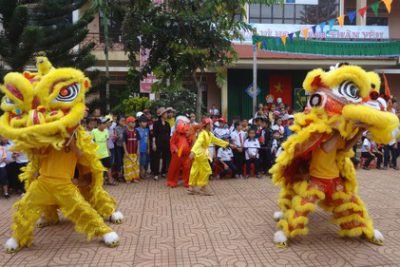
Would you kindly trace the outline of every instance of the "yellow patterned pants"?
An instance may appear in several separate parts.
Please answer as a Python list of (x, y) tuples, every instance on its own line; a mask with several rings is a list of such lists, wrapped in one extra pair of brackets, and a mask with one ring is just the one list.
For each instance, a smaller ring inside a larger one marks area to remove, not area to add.
[(140, 169), (137, 155), (135, 154), (129, 154), (129, 156), (125, 155), (123, 165), (124, 163), (124, 175), (125, 181), (129, 182), (133, 180), (139, 179)]
[(34, 236), (33, 232), (37, 221), (42, 214), (53, 207), (58, 206), (61, 210), (64, 216), (75, 224), (75, 230), (80, 233), (85, 233), (89, 241), (94, 236), (103, 236), (113, 230), (105, 224), (102, 218), (83, 197), (75, 185), (68, 181), (60, 181), (55, 178), (46, 178), (40, 177), (32, 183), (22, 199), (15, 203), (17, 210), (14, 215), (12, 228), (13, 232), (13, 236), (18, 242), (21, 247), (28, 246), (32, 243)]
[(374, 233), (373, 223), (369, 216), (365, 206), (360, 197), (354, 192), (347, 191), (345, 182), (340, 178), (328, 180), (315, 178), (312, 177), (310, 181), (305, 181), (296, 183), (291, 187), (283, 188), (280, 194), (279, 205), (285, 216), (278, 222), (277, 227), (283, 230), (286, 236), (291, 238), (298, 235), (306, 235), (308, 232), (308, 217), (310, 213), (315, 211), (317, 203), (325, 210), (332, 212), (333, 217), (332, 222), (340, 227), (339, 235), (353, 237), (365, 235), (368, 238), (372, 238)]

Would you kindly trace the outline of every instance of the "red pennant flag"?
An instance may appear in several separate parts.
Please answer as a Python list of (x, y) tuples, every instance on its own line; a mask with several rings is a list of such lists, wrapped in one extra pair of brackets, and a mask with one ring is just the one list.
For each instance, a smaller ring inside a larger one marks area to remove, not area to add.
[(366, 6), (358, 10), (359, 13), (361, 17), (365, 17), (364, 16), (366, 13), (368, 7)]
[(292, 105), (292, 78), (291, 76), (279, 75), (271, 75), (269, 79), (269, 94), (273, 96), (275, 98), (273, 99), (282, 98), (282, 102), (290, 106)]

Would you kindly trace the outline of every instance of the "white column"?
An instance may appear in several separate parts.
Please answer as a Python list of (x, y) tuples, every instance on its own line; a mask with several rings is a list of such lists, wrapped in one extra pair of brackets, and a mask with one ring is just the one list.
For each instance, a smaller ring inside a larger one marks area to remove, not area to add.
[(359, 13), (358, 14), (358, 10), (366, 6), (367, 5), (367, 1), (365, 0), (360, 0), (355, 3), (357, 3), (356, 7), (357, 21), (356, 19), (357, 25), (361, 26), (365, 26), (366, 24), (366, 19), (367, 15), (366, 13), (364, 17), (361, 17)]
[(228, 84), (227, 69), (225, 69), (225, 79), (221, 89), (221, 114), (226, 118), (227, 118), (228, 112)]
[(345, 5), (344, 0), (340, 0), (339, 12), (339, 16), (340, 16), (344, 15), (345, 11)]

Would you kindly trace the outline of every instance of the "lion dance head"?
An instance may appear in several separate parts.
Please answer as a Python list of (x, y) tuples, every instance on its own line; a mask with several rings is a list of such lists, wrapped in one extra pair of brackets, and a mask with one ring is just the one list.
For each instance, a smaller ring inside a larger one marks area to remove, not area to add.
[(23, 72), (23, 74), (15, 72), (8, 73), (4, 78), (4, 83), (1, 87), (2, 92), (5, 94), (2, 100), (1, 107), (4, 112), (0, 119), (0, 131), (2, 135), (13, 140), (17, 149), (23, 150), (51, 145), (58, 149), (62, 147), (65, 141), (75, 130), (84, 116), (85, 108), (85, 94), (88, 90), (90, 86), (90, 81), (81, 71), (71, 68), (54, 68), (46, 57), (37, 57), (36, 62), (38, 73)]

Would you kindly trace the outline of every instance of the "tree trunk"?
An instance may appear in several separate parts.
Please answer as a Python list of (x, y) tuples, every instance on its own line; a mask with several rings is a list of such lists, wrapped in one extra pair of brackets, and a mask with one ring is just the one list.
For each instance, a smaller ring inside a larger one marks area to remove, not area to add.
[[(192, 77), (195, 84), (197, 90), (196, 105), (196, 116), (200, 121), (202, 117), (202, 112), (203, 98), (202, 100), (203, 94), (203, 88), (202, 88), (200, 80), (196, 78), (196, 72), (193, 72)], [(200, 79), (202, 76), (202, 72), (200, 75)]]

